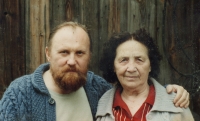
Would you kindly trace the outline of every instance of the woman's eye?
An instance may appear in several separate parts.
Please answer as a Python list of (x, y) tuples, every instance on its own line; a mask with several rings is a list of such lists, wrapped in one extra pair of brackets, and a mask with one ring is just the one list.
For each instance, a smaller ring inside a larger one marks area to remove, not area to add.
[(124, 58), (119, 61), (121, 62), (126, 62), (127, 60), (128, 59)]
[(138, 57), (138, 61), (144, 62), (143, 61), (143, 60), (139, 58)]

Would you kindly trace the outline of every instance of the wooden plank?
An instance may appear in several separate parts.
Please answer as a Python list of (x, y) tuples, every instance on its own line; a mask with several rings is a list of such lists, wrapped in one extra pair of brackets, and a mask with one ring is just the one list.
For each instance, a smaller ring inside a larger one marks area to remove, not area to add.
[(48, 0), (30, 0), (29, 7), (30, 5), (30, 12), (29, 17), (30, 23), (26, 23), (31, 27), (29, 29), (30, 33), (26, 33), (31, 35), (29, 35), (29, 40), (27, 40), (28, 46), (31, 48), (27, 48), (28, 50), (26, 54), (31, 59), (27, 59), (30, 61), (25, 63), (29, 66), (27, 66), (27, 73), (30, 73), (34, 71), (36, 67), (38, 67), (40, 64), (45, 62), (46, 58), (44, 53), (47, 37), (49, 33), (49, 24), (48, 19), (49, 21), (49, 16), (47, 11), (49, 11), (49, 6)]
[(155, 29), (156, 20), (155, 16), (156, 8), (155, 4), (155, 0), (128, 0), (128, 26), (128, 31), (130, 32), (134, 32), (134, 31), (139, 29), (140, 28), (144, 28), (148, 31), (149, 31), (152, 37), (154, 37), (154, 31), (151, 31)]
[(51, 0), (50, 3), (50, 9), (49, 11), (50, 17), (49, 21), (50, 19), (50, 27), (51, 29), (55, 27), (57, 25), (65, 21), (66, 21), (66, 5), (67, 7), (66, 3), (70, 0), (65, 1), (67, 0)]
[[(99, 50), (98, 54), (99, 56), (98, 60), (99, 58), (98, 62), (99, 64), (99, 61), (101, 57), (104, 44), (108, 39), (109, 38), (108, 35), (109, 29), (108, 31), (109, 19), (109, 8), (110, 10), (109, 6), (110, 2), (107, 0), (101, 0), (99, 4), (99, 18), (98, 33), (99, 33), (98, 38), (99, 38), (98, 43), (98, 52)], [(96, 68), (99, 70), (98, 72), (99, 75), (102, 75), (101, 70), (100, 72), (99, 67), (101, 65), (97, 64)]]
[(21, 14), (21, 11), (24, 11), (23, 3), (21, 1), (17, 0), (14, 1), (10, 0), (1, 0), (0, 3), (0, 38), (0, 49), (2, 53), (0, 53), (0, 77), (1, 75), (0, 82), (0, 98), (4, 90), (10, 83), (12, 81), (16, 78), (24, 74), (25, 70), (25, 65), (24, 60), (25, 62), (24, 49), (24, 35), (23, 31), (24, 26), (23, 22), (24, 16), (25, 15)]
[(145, 20), (146, 20), (146, 28), (150, 34), (154, 39), (156, 39), (155, 32), (157, 31), (155, 31), (157, 28), (157, 19), (156, 14), (157, 10), (156, 12), (157, 3), (156, 5), (157, 0), (148, 0), (148, 2), (146, 2), (146, 11), (149, 11), (146, 16), (147, 16)]
[(102, 0), (101, 2), (100, 0), (99, 7), (99, 28), (98, 26), (99, 34), (99, 50), (102, 51), (102, 49), (104, 42), (105, 42), (109, 39), (108, 35), (109, 29), (108, 31), (109, 21), (109, 11), (110, 7), (108, 6), (110, 6), (110, 2), (107, 0)]
[(128, 28), (127, 28), (129, 32), (133, 32), (141, 27), (139, 25), (140, 20), (139, 5), (139, 3), (135, 0), (128, 0), (128, 8), (127, 6), (128, 12), (128, 19), (127, 17), (128, 21)]
[(110, 7), (109, 5), (110, 9), (109, 10), (108, 27), (108, 37), (110, 37), (113, 33), (117, 33), (120, 32), (120, 13), (119, 8), (120, 4), (118, 3), (121, 1), (117, 0), (110, 0), (110, 5), (109, 3)]
[(82, 0), (73, 0), (73, 4), (72, 2), (73, 6), (73, 16), (72, 21), (73, 21), (77, 22), (82, 23)]
[(99, 72), (98, 66), (99, 62), (100, 55), (99, 54), (100, 51), (98, 50), (100, 49), (99, 46), (99, 41), (100, 43), (99, 38), (99, 2), (101, 1), (88, 0), (84, 0), (82, 3), (83, 7), (84, 5), (82, 20), (83, 20), (83, 24), (85, 24), (88, 28), (90, 32), (92, 40), (92, 55), (91, 62), (89, 68), (92, 71), (98, 74)]
[[(166, 40), (166, 38), (164, 38), (165, 40), (163, 41), (163, 17), (166, 17), (166, 22), (167, 20), (167, 16), (163, 14), (164, 10), (164, 2), (159, 0), (157, 0), (155, 1), (156, 7), (155, 15), (156, 19), (155, 36), (156, 41), (158, 46), (159, 46), (159, 51), (163, 57), (163, 58), (160, 64), (160, 72), (159, 79), (158, 81), (162, 84), (168, 84), (172, 82), (173, 81), (169, 78), (171, 75), (171, 69), (169, 64), (167, 60), (167, 59), (166, 55), (165, 57), (166, 51), (165, 47), (168, 47), (169, 40)], [(167, 31), (166, 29), (165, 31)], [(164, 45), (163, 43), (164, 41)]]
[(128, 29), (128, 25), (129, 27), (128, 20), (128, 0), (120, 0), (120, 32), (125, 32), (126, 31), (127, 33)]
[(30, 52), (31, 48), (30, 50), (31, 45), (30, 44), (30, 0), (25, 0), (24, 3), (26, 7), (25, 8), (25, 13), (24, 11), (25, 17), (25, 23), (24, 21), (25, 27), (25, 33), (24, 31), (25, 35), (25, 51), (26, 49), (25, 56), (25, 60), (26, 58), (25, 64), (26, 66), (25, 69), (26, 67), (25, 71), (26, 71), (25, 73), (27, 74), (32, 72), (34, 70), (29, 70), (31, 69), (30, 66), (31, 55)]
[(66, 11), (65, 14), (66, 21), (72, 21), (74, 17), (74, 9), (73, 0), (66, 0), (65, 11)]

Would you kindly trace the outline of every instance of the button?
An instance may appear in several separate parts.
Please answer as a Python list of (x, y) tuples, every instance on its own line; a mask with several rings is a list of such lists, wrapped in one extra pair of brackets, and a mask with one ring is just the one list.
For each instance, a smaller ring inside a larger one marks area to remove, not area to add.
[(56, 101), (52, 98), (51, 98), (48, 100), (49, 104), (53, 105), (55, 102)]
[(169, 117), (168, 113), (162, 113), (163, 120), (164, 119), (166, 120), (169, 119)]
[(151, 120), (152, 118), (152, 116), (150, 115), (148, 115), (147, 119)]

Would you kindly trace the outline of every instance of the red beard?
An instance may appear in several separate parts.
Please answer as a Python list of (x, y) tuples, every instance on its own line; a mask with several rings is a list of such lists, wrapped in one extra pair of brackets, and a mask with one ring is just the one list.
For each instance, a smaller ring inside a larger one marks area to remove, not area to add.
[(80, 71), (75, 68), (69, 68), (61, 70), (61, 69), (56, 71), (51, 68), (50, 68), (52, 75), (52, 76), (55, 81), (55, 82), (58, 86), (58, 87), (64, 91), (69, 92), (69, 93), (77, 90), (82, 86), (85, 85), (86, 81), (86, 74), (81, 73)]

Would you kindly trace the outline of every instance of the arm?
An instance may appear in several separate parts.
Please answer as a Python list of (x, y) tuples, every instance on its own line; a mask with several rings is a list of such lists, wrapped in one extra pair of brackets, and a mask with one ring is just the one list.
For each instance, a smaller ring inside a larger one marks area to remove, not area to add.
[(167, 85), (166, 89), (168, 93), (172, 93), (173, 92), (177, 93), (176, 98), (175, 96), (173, 103), (174, 101), (175, 106), (179, 107), (183, 108), (181, 107), (187, 108), (189, 105), (189, 93), (186, 91), (188, 90), (186, 90), (181, 86), (173, 84), (168, 84), (170, 85)]
[(15, 118), (17, 110), (16, 111), (15, 105), (17, 102), (15, 95), (12, 91), (11, 89), (8, 89), (4, 94), (0, 102), (0, 120), (3, 121), (13, 121), (17, 119)]

